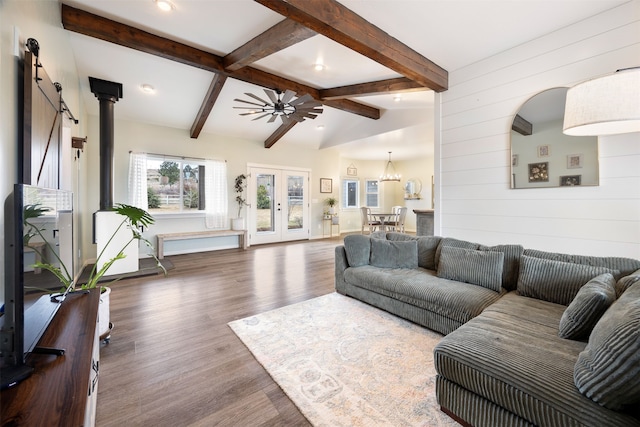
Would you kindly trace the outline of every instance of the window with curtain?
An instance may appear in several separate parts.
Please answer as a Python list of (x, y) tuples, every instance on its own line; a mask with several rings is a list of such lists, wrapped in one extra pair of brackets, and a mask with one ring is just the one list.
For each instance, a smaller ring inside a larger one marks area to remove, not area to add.
[(154, 214), (165, 213), (205, 212), (207, 227), (214, 228), (224, 228), (227, 224), (228, 205), (227, 190), (227, 173), (226, 162), (222, 160), (191, 159), (153, 154), (131, 153), (130, 158), (129, 181), (129, 203), (143, 208)]
[(365, 179), (365, 198), (367, 207), (375, 208), (379, 208), (379, 181), (376, 179)]
[(345, 209), (359, 208), (359, 179), (348, 178), (342, 180), (342, 208)]

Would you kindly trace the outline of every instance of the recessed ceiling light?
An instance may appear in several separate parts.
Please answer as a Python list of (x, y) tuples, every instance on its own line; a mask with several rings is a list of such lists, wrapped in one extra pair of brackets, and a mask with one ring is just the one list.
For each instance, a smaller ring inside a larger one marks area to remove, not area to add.
[(393, 98), (394, 102), (400, 102), (402, 99), (401, 95), (395, 95)]
[(317, 125), (316, 128), (318, 130), (322, 130), (326, 127), (323, 125)]
[(175, 8), (174, 4), (171, 1), (167, 0), (153, 0), (156, 4), (157, 7), (161, 10), (165, 12), (169, 12)]
[(147, 84), (142, 84), (140, 87), (141, 90), (145, 93), (146, 93), (150, 94), (155, 92), (155, 88), (151, 85)]
[(316, 63), (315, 65), (314, 63), (314, 69), (317, 71), (321, 71), (325, 69), (325, 68), (324, 64), (320, 63)]

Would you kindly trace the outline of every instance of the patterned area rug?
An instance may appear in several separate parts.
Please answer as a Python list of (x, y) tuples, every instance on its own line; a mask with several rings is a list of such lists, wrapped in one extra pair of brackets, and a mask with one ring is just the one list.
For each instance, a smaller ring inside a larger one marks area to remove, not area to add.
[(440, 411), (435, 395), (435, 370), (433, 364), (433, 348), (439, 342), (441, 335), (421, 327), (348, 297), (334, 293), (229, 323), (232, 329), (305, 416), (315, 426), (458, 426), (455, 422)]

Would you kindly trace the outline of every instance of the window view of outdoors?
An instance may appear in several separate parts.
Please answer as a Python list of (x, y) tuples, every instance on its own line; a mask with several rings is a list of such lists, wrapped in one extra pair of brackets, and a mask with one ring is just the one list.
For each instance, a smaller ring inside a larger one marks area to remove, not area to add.
[(201, 209), (200, 202), (199, 180), (203, 167), (197, 164), (180, 161), (171, 161), (155, 159), (147, 159), (147, 181), (148, 205), (150, 212), (168, 212), (193, 211)]

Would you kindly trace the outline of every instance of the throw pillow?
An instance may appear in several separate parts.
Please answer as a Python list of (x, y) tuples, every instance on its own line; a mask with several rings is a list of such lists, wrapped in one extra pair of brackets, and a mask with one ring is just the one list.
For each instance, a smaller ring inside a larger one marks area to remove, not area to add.
[(441, 249), (437, 276), (442, 278), (455, 280), (480, 286), (499, 292), (501, 291), (503, 266), (504, 262), (504, 253), (500, 252), (480, 251), (447, 246)]
[(607, 311), (598, 322), (591, 333), (587, 346), (579, 355), (574, 368), (574, 382), (580, 392), (599, 404), (613, 410), (618, 410), (640, 404), (640, 349), (640, 283), (636, 283), (626, 290), (622, 295)]
[(370, 264), (377, 267), (388, 268), (418, 268), (418, 258), (417, 241), (389, 241), (378, 239), (371, 239), (371, 245)]
[(635, 283), (640, 281), (640, 270), (638, 270), (625, 277), (620, 278), (616, 284), (616, 290), (617, 298), (619, 298), (629, 287)]
[(405, 234), (403, 233), (391, 232), (386, 235), (388, 241), (399, 241), (416, 240), (418, 245), (418, 266), (424, 268), (431, 270), (436, 270), (435, 255), (440, 242), (442, 238), (438, 236), (420, 236), (418, 237)]
[(605, 273), (594, 278), (580, 288), (576, 296), (564, 312), (561, 318), (559, 326), (559, 335), (561, 338), (577, 340), (587, 338), (595, 325), (607, 309), (616, 300), (615, 285), (616, 281), (611, 273)]
[(511, 244), (499, 245), (489, 247), (482, 245), (477, 250), (499, 252), (504, 253), (504, 263), (502, 285), (505, 289), (510, 291), (516, 289), (519, 270), (520, 259), (524, 251), (524, 247), (520, 245)]
[(468, 249), (475, 250), (481, 246), (477, 243), (471, 242), (448, 237), (445, 237), (441, 239), (436, 251), (434, 260), (436, 269), (436, 271), (439, 267), (441, 252), (444, 247), (452, 247)]
[(569, 305), (583, 285), (593, 278), (601, 274), (608, 273), (616, 274), (613, 270), (603, 267), (595, 267), (586, 265), (543, 259), (522, 255), (520, 269), (517, 286), (517, 290), (520, 295), (564, 305)]
[(349, 267), (356, 267), (370, 264), (369, 263), (369, 257), (371, 245), (370, 243), (371, 239), (367, 236), (354, 234), (345, 236), (344, 241), (344, 246)]

